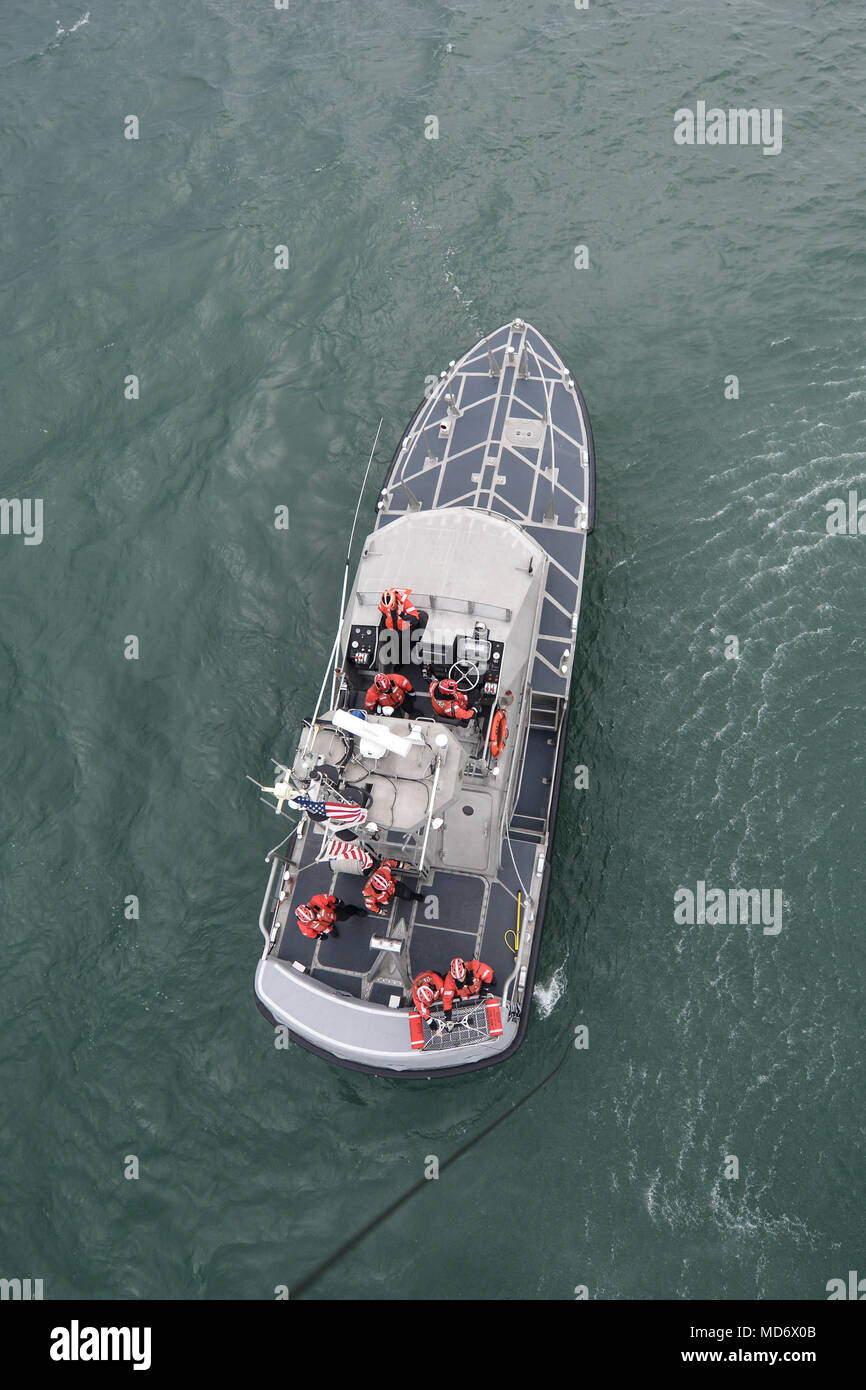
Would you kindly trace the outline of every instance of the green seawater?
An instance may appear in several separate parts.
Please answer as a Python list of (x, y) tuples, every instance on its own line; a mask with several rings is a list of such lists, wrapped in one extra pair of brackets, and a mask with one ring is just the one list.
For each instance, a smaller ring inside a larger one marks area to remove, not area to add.
[[(554, 1081), (329, 1271), (309, 1296), (334, 1299), (570, 1299), (579, 1284), (595, 1299), (824, 1299), (827, 1280), (863, 1266), (865, 536), (828, 534), (826, 503), (866, 489), (865, 41), (860, 4), (767, 0), (472, 3), (231, 0), (6, 1), (0, 46), (2, 497), (43, 501), (42, 543), (0, 534), (0, 904), (4, 950), (0, 983), (0, 1277), (43, 1278), (46, 1298), (272, 1299), (422, 1175), (428, 1154), (444, 1160), (570, 1054)], [(379, 418), (376, 483), (431, 376), (485, 333), (520, 314), (554, 342), (585, 392), (597, 448), (598, 514), (590, 543), (552, 892), (528, 1037), (510, 1064), (446, 1082), (397, 1081), (349, 1073), (299, 1049), (279, 1050), (253, 996), (265, 854), (282, 833), (247, 780), (289, 755), (318, 690), (335, 627), (348, 529)], [(676, 145), (673, 113), (697, 104), (783, 111), (783, 147)], [(674, 893), (695, 886), (782, 890), (783, 928), (675, 922)], [(590, 1047), (569, 1045), (583, 1023)]]

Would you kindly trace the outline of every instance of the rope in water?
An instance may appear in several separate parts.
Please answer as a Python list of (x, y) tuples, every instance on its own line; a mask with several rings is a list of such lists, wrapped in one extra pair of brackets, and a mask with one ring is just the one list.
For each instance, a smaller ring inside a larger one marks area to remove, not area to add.
[[(375, 1229), (384, 1222), (417, 1193), (429, 1184), (429, 1179), (422, 1177), (393, 1202), (352, 1236), (293, 1287), (290, 1297), (296, 1299), (303, 1295)], [(501, 1123), (515, 1113), (554, 1078), (564, 1063), (571, 1049), (570, 1042), (558, 1063), (547, 1075), (520, 1099), (439, 1165), (440, 1174), (498, 1127)]]

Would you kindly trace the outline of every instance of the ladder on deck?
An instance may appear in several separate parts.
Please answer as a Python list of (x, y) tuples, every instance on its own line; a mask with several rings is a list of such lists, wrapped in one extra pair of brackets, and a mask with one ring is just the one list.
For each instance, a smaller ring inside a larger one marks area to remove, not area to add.
[(511, 817), (510, 830), (515, 833), (517, 838), (533, 840), (539, 842), (544, 838), (546, 821), (541, 818), (516, 813)]
[(563, 705), (562, 697), (532, 690), (530, 709), (529, 725), (530, 729), (548, 730), (553, 734), (557, 732), (561, 721)]
[[(534, 730), (549, 734), (548, 742), (555, 748), (560, 730), (564, 702), (561, 697), (532, 690), (529, 717), (528, 732)], [(511, 829), (518, 834), (520, 838), (537, 841), (541, 841), (546, 833), (548, 821), (546, 817), (533, 816), (514, 810), (510, 820)], [(520, 792), (518, 792), (515, 804), (519, 804)], [(523, 774), (521, 770), (521, 783)]]

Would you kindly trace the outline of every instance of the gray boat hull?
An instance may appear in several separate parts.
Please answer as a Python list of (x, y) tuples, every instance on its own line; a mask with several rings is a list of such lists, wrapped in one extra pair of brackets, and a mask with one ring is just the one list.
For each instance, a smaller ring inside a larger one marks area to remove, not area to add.
[[(445, 793), (444, 827), (433, 835), (414, 805), (408, 776), (362, 773), (353, 780), (372, 794), (400, 781), (383, 851), (411, 861), (421, 859), (423, 904), (398, 904), (378, 933), (395, 938), (398, 963), (384, 951), (373, 958), (366, 927), (354, 926), (333, 944), (299, 938), (293, 919), (294, 905), (323, 890), (359, 903), (360, 884), (325, 859), (313, 825), (306, 824), (289, 860), (274, 861), (259, 923), (266, 943), (255, 980), (259, 1006), (272, 1023), (309, 1050), (348, 1067), (384, 1075), (447, 1076), (506, 1060), (520, 1044), (526, 1031), (550, 884), (550, 858), (560, 793), (586, 544), (595, 516), (594, 448), (583, 396), (556, 351), (534, 328), (517, 319), (484, 338), (447, 369), (413, 416), (389, 465), (346, 612), (338, 649), (339, 704), (350, 710), (363, 700), (363, 673), (352, 678), (347, 657), (351, 636), (379, 620), (374, 604), (383, 585), (410, 582), (415, 602), (429, 613), (428, 632), (481, 619), (505, 652), (497, 700), (507, 704), (513, 739), (497, 765), (475, 747), (453, 748), (445, 759), (455, 782)], [(408, 978), (420, 969), (442, 969), (450, 954), (475, 955), (493, 967), (502, 1031), (455, 1030), (456, 1044), (424, 1033), (422, 1044), (410, 1040)], [(327, 762), (338, 744), (326, 717), (313, 752)], [(433, 750), (434, 724), (425, 707), (419, 729)], [(379, 793), (375, 820), (385, 818), (388, 799)]]

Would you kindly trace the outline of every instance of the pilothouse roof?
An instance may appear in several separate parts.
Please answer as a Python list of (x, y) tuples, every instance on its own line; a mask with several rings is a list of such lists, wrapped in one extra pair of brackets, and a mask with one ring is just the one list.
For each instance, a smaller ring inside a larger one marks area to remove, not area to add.
[(508, 622), (521, 608), (529, 591), (536, 588), (544, 574), (545, 552), (533, 539), (506, 518), (467, 509), (411, 513), (397, 519), (385, 529), (375, 531), (366, 544), (356, 578), (356, 600), (363, 608), (376, 604), (382, 590), (397, 583), (412, 590), (416, 604), (432, 599), (434, 607), (447, 607), (437, 600), (452, 600), (473, 605), (464, 611)]

